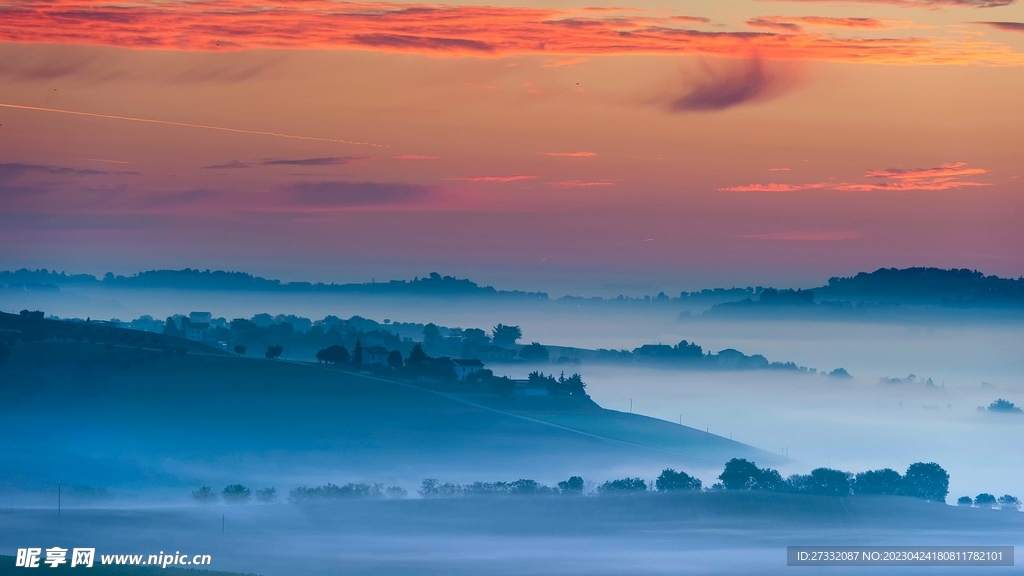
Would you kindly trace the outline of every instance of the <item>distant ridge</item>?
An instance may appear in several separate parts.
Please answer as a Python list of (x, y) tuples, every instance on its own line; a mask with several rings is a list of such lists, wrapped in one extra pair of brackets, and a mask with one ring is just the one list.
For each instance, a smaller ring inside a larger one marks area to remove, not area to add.
[[(660, 303), (698, 300), (749, 306), (811, 305), (830, 302), (936, 305), (958, 307), (1024, 306), (1024, 278), (1003, 278), (974, 270), (915, 267), (903, 269), (884, 268), (847, 277), (831, 277), (827, 285), (807, 290), (780, 289), (760, 287), (707, 289), (696, 292), (681, 292), (678, 298), (661, 294), (639, 298), (586, 298), (566, 296), (559, 299), (575, 303), (633, 301)], [(333, 283), (289, 282), (265, 278), (242, 272), (202, 270), (187, 268), (182, 270), (153, 270), (125, 276), (108, 273), (101, 279), (88, 274), (70, 274), (43, 269), (0, 272), (0, 288), (47, 291), (57, 291), (62, 286), (289, 292), (355, 293), (390, 295), (500, 296), (539, 300), (550, 300), (548, 293), (497, 289), (453, 276), (443, 276), (436, 272), (409, 280), (337, 284)]]

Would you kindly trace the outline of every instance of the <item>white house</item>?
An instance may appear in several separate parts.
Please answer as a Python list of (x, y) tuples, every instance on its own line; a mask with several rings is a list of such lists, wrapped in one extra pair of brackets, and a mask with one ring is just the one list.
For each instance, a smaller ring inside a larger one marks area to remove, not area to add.
[(189, 322), (185, 328), (185, 337), (189, 340), (201, 342), (205, 341), (209, 332), (209, 324), (205, 323), (201, 323)]
[(456, 359), (452, 361), (455, 365), (455, 371), (459, 380), (465, 380), (470, 375), (478, 372), (484, 368), (483, 362), (477, 359)]
[(213, 320), (211, 312), (204, 312), (194, 311), (189, 314), (189, 319), (190, 323), (197, 324), (205, 324), (209, 325)]

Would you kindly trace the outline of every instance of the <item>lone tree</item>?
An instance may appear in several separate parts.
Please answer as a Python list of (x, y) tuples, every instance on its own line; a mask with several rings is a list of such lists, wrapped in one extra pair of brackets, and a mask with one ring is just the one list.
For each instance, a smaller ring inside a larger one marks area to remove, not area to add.
[(401, 352), (397, 350), (392, 350), (389, 354), (387, 359), (387, 363), (389, 367), (397, 369), (401, 368), (404, 364), (403, 358)]
[(896, 471), (888, 468), (862, 472), (856, 474), (853, 484), (853, 493), (859, 495), (895, 495), (900, 493), (903, 481), (903, 477)]
[(235, 345), (234, 348), (234, 352), (238, 355), (244, 355), (247, 349), (247, 347), (243, 345)]
[(969, 496), (962, 496), (957, 499), (957, 506), (965, 506), (970, 507), (973, 503), (973, 499)]
[(493, 327), (492, 336), (492, 341), (496, 346), (510, 347), (515, 345), (516, 341), (522, 337), (522, 332), (519, 326), (510, 326), (499, 324)]
[(222, 494), (224, 501), (231, 504), (247, 504), (251, 496), (251, 491), (246, 487), (240, 484), (226, 486), (223, 491)]
[(352, 363), (356, 365), (362, 365), (362, 349), (361, 340), (357, 339), (355, 346), (353, 350), (352, 359)]
[(944, 502), (949, 490), (949, 475), (942, 467), (935, 463), (918, 463), (910, 464), (903, 480), (903, 493), (908, 496), (936, 502)]
[(218, 495), (212, 491), (212, 488), (208, 486), (204, 486), (192, 492), (193, 497), (199, 504), (210, 504), (215, 503), (218, 499)]
[(693, 477), (684, 472), (668, 468), (662, 471), (661, 475), (655, 480), (655, 487), (658, 492), (682, 491), (691, 490), (700, 490), (702, 487), (702, 481)]
[(769, 468), (759, 469), (755, 463), (744, 459), (734, 458), (727, 462), (722, 473), (718, 478), (721, 482), (723, 487), (728, 490), (768, 490), (773, 491), (780, 490), (784, 485), (784, 481), (778, 471)]
[(584, 481), (582, 477), (578, 476), (571, 476), (568, 480), (559, 482), (557, 485), (560, 491), (567, 494), (582, 494), (584, 487)]
[(281, 356), (283, 352), (283, 346), (279, 345), (271, 345), (266, 348), (265, 355), (265, 359), (275, 359)]

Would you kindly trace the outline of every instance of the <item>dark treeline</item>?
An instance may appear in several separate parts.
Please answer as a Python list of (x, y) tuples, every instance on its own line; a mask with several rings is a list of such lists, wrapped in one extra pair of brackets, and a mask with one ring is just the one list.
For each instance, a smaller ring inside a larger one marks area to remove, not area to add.
[[(665, 468), (653, 483), (638, 477), (621, 478), (590, 486), (579, 476), (573, 476), (550, 487), (531, 479), (460, 484), (430, 479), (423, 480), (417, 492), (422, 498), (445, 498), (495, 496), (581, 495), (622, 495), (647, 493), (757, 491), (837, 497), (876, 496), (902, 496), (943, 503), (948, 495), (949, 474), (936, 463), (914, 463), (902, 474), (890, 468), (851, 473), (829, 468), (817, 468), (806, 474), (795, 474), (784, 479), (777, 470), (759, 467), (747, 459), (733, 459), (726, 463), (717, 483), (706, 489), (701, 480), (681, 471)], [(350, 483), (339, 486), (330, 483), (316, 487), (297, 487), (290, 492), (289, 501), (295, 503), (331, 499), (361, 499), (406, 498), (408, 492), (400, 487), (386, 487), (382, 484)], [(965, 496), (958, 499), (958, 505), (1019, 511), (1021, 503), (1015, 496), (1007, 495), (998, 498), (983, 492), (975, 498)], [(223, 490), (222, 497), (226, 503), (248, 502), (250, 491), (242, 485), (230, 485)], [(200, 503), (218, 502), (218, 495), (207, 486), (193, 492), (193, 497)], [(276, 497), (276, 489), (266, 488), (256, 492), (259, 501), (272, 502)]]
[[(826, 285), (808, 290), (761, 287), (703, 289), (691, 292), (683, 291), (676, 298), (662, 292), (654, 296), (630, 297), (621, 295), (615, 298), (567, 296), (557, 299), (575, 305), (590, 303), (658, 303), (727, 304), (720, 312), (736, 309), (728, 303), (742, 307), (818, 306), (845, 311), (867, 303), (902, 304), (922, 304), (959, 307), (1024, 306), (1024, 278), (1002, 278), (967, 269), (916, 268), (884, 268), (847, 277), (831, 277)], [(247, 273), (191, 269), (145, 271), (129, 276), (106, 274), (101, 278), (87, 274), (70, 274), (43, 269), (35, 270), (22, 269), (15, 271), (0, 271), (0, 287), (25, 290), (59, 290), (59, 286), (90, 286), (132, 288), (169, 288), (174, 289), (389, 294), (509, 296), (545, 301), (550, 299), (547, 293), (496, 289), (491, 286), (482, 286), (470, 280), (432, 273), (422, 278), (381, 282), (337, 284), (302, 282), (287, 282), (255, 276)]]

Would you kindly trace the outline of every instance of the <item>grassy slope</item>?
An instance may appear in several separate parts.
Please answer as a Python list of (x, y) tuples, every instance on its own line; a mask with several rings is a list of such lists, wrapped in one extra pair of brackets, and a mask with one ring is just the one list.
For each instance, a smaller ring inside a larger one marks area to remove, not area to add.
[(592, 404), (555, 410), (540, 401), (528, 405), (514, 399), (461, 398), (310, 365), (213, 355), (163, 356), (82, 343), (46, 342), (14, 347), (10, 361), (0, 366), (0, 440), (0, 472), (12, 477), (77, 479), (80, 483), (107, 485), (175, 484), (220, 479), (216, 470), (236, 470), (240, 474), (284, 478), (310, 470), (349, 475), (372, 479), (374, 474), (415, 475), (528, 473), (562, 474), (577, 468), (615, 470), (632, 466), (685, 465), (716, 467), (732, 456), (751, 457), (767, 463), (769, 455), (738, 443), (658, 420), (601, 409)]

